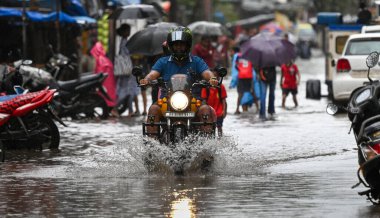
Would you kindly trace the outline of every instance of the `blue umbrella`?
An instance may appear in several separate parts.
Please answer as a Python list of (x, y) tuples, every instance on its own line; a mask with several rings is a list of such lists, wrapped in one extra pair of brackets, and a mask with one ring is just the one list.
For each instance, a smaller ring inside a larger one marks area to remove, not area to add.
[(296, 58), (295, 46), (289, 41), (277, 36), (267, 32), (263, 32), (253, 37), (242, 45), (241, 48), (242, 57), (252, 62), (253, 66), (257, 68), (276, 66), (283, 64), (288, 63)]

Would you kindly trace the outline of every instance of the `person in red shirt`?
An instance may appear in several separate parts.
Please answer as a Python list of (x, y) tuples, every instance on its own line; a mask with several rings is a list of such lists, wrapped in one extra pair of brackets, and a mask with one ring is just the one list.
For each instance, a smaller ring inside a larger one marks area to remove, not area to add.
[(215, 49), (212, 47), (211, 42), (211, 38), (208, 36), (202, 36), (201, 39), (201, 41), (195, 45), (193, 51), (192, 50), (193, 55), (195, 55), (201, 58), (205, 61), (209, 68), (209, 69), (213, 69), (215, 67), (214, 58)]
[[(227, 111), (227, 102), (226, 104), (227, 93), (224, 85), (220, 83), (220, 87), (210, 87), (209, 89), (203, 88), (202, 90), (201, 97), (206, 100), (208, 105), (212, 107), (215, 111), (217, 116), (217, 122), (218, 136), (222, 138), (223, 132), (222, 128), (224, 119), (226, 117)], [(219, 76), (216, 71), (212, 72), (216, 75), (218, 80), (219, 80)]]
[(289, 62), (291, 63), (281, 65), (281, 70), (282, 73), (281, 78), (281, 83), (280, 83), (282, 90), (283, 94), (282, 95), (282, 107), (285, 108), (285, 104), (287, 96), (288, 96), (289, 92), (292, 94), (295, 107), (299, 106), (298, 105), (298, 102), (296, 96), (298, 92), (298, 86), (301, 78), (300, 75), (297, 65), (292, 62)]

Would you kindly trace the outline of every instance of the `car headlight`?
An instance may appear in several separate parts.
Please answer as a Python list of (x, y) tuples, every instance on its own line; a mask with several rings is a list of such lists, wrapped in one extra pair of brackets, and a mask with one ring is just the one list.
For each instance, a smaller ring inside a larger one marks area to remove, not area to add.
[(173, 109), (178, 111), (182, 111), (186, 109), (189, 103), (189, 100), (187, 96), (184, 92), (180, 91), (176, 91), (170, 98), (170, 104)]
[(368, 99), (371, 95), (371, 91), (370, 89), (366, 89), (363, 91), (356, 97), (355, 101), (358, 105), (359, 104), (363, 102)]

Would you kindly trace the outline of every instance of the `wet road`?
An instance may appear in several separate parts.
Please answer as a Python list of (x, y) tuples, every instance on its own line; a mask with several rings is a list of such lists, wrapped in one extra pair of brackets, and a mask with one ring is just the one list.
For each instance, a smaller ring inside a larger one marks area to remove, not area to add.
[[(142, 145), (140, 124), (143, 117), (130, 119), (126, 118), (108, 120), (101, 122), (68, 122), (69, 128), (61, 128), (61, 148), (59, 153), (24, 151), (13, 151), (9, 153), (5, 163), (0, 164), (0, 215), (11, 217), (150, 217), (379, 217), (380, 209), (356, 194), (364, 188), (350, 189), (357, 182), (356, 173), (357, 165), (355, 145), (353, 135), (348, 135), (349, 123), (344, 113), (334, 117), (325, 114), (327, 99), (309, 100), (305, 98), (305, 84), (308, 79), (323, 79), (324, 58), (316, 51), (312, 60), (297, 60), (302, 76), (302, 82), (299, 88), (299, 107), (295, 109), (281, 109), (280, 104), (281, 91), (277, 86), (276, 95), (276, 109), (277, 117), (275, 121), (260, 122), (254, 108), (238, 116), (233, 114), (236, 102), (236, 90), (230, 90), (228, 100), (229, 112), (224, 124), (225, 137), (220, 140), (212, 140), (192, 145), (194, 152), (206, 149), (214, 153), (215, 161), (208, 173), (188, 169), (185, 176), (175, 176), (169, 168), (162, 167), (160, 171), (155, 173), (148, 173), (142, 161), (147, 152), (153, 152), (162, 157), (171, 156), (161, 146), (156, 144), (151, 148)], [(292, 102), (289, 96), (287, 104), (291, 108)], [(322, 92), (326, 95), (326, 89), (324, 85)]]

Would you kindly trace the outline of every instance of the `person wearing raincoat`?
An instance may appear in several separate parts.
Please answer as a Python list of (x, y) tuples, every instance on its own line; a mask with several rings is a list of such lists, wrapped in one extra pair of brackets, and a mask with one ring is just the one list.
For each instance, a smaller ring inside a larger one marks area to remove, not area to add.
[[(106, 88), (109, 96), (111, 100), (109, 100), (103, 96), (102, 96), (105, 100), (107, 104), (110, 108), (114, 108), (116, 106), (117, 100), (116, 87), (116, 83), (114, 75), (114, 70), (113, 63), (107, 58), (105, 50), (101, 42), (96, 42), (96, 43), (93, 47), (90, 52), (91, 54), (95, 59), (95, 73), (107, 73), (108, 75), (103, 84)], [(119, 116), (116, 109), (112, 109), (111, 111), (111, 115), (115, 116)]]
[(240, 114), (239, 106), (242, 105), (243, 111), (247, 111), (250, 106), (255, 103), (257, 111), (259, 110), (258, 97), (260, 92), (257, 78), (256, 77), (256, 73), (254, 69), (250, 63), (246, 60), (242, 59), (241, 57), (240, 51), (238, 47), (234, 47), (234, 54), (232, 60), (231, 77), (231, 81), (229, 87), (231, 89), (237, 87), (238, 94), (237, 105), (236, 109), (235, 114)]

